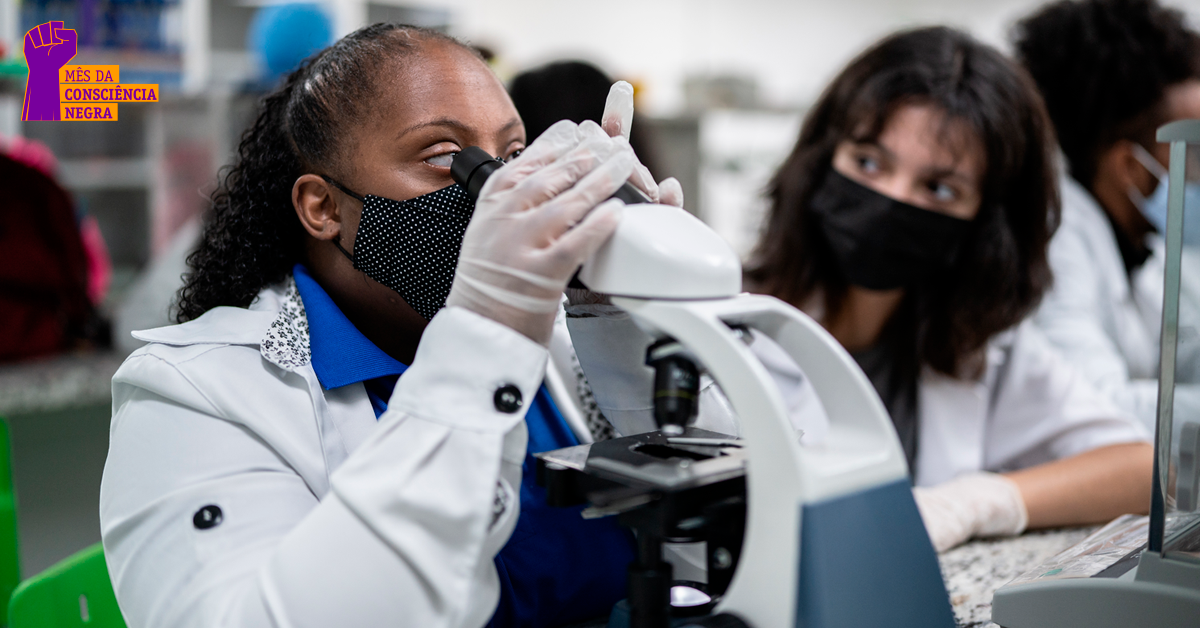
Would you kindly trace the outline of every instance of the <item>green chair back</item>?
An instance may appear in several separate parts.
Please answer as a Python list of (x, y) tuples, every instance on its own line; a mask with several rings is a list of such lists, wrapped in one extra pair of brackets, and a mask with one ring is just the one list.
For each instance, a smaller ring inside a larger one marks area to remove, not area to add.
[(0, 417), (0, 621), (7, 617), (7, 607), (9, 598), (20, 581), (20, 577), (15, 495), (12, 480), (10, 435), (7, 421)]
[(101, 544), (98, 543), (61, 561), (40, 574), (20, 584), (13, 594), (8, 607), (8, 628), (125, 628), (125, 623), (117, 604), (107, 569)]

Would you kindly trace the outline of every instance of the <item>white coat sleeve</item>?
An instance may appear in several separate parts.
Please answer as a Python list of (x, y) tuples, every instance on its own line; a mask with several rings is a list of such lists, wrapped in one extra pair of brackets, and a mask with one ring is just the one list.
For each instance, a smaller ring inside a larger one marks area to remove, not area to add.
[[(576, 305), (566, 307), (567, 325), (578, 360), (600, 410), (620, 435), (626, 436), (656, 430), (653, 414), (653, 369), (645, 365), (646, 350), (654, 340), (639, 328), (627, 313), (612, 305)], [(740, 430), (731, 405), (711, 378), (702, 376), (699, 414), (693, 426), (738, 437)]]
[(1052, 344), (1101, 393), (1107, 395), (1126, 412), (1132, 414), (1147, 424), (1152, 424), (1157, 400), (1157, 384), (1156, 380), (1131, 378), (1124, 356), (1105, 330), (1101, 318), (1112, 305), (1101, 296), (1101, 285), (1114, 279), (1101, 276), (1101, 270), (1093, 261), (1095, 256), (1083, 234), (1076, 230), (1062, 229), (1052, 239), (1048, 254), (1056, 278), (1052, 288), (1046, 295), (1035, 316), (1035, 322)]
[(1149, 440), (1149, 434), (1138, 420), (1102, 395), (1052, 347), (1038, 328), (1026, 321), (1015, 330), (1006, 361), (998, 373), (984, 438), (985, 452), (984, 469), (992, 471), (1005, 471), (1027, 467), (1075, 455), (1104, 446)]
[[(319, 500), (293, 468), (263, 439), (222, 416), (222, 391), (198, 390), (181, 369), (148, 354), (135, 359), (114, 378), (115, 411), (101, 500), (102, 535), (118, 601), (131, 628), (146, 626), (204, 627), (399, 626), (479, 628), (491, 617), (500, 591), (492, 560), (511, 532), (518, 510), (519, 465), (525, 450), (524, 410), (507, 414), (497, 409), (493, 394), (503, 384), (517, 385), (525, 400), (532, 400), (542, 380), (547, 351), (514, 331), (460, 308), (447, 308), (430, 321), (413, 364), (401, 379), (376, 430), (330, 478), (331, 490)], [(218, 525), (203, 529), (192, 521), (199, 506), (219, 504), (224, 517)], [(517, 476), (507, 478), (501, 468), (517, 468)]]

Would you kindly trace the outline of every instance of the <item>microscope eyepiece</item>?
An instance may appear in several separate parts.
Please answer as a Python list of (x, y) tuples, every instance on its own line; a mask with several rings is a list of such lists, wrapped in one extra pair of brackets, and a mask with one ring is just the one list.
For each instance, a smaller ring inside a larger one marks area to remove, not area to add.
[[(476, 200), (485, 182), (495, 171), (504, 166), (505, 162), (489, 154), (478, 146), (471, 146), (465, 148), (454, 156), (451, 165), (451, 173), (453, 180), (465, 189), (470, 199)], [(651, 203), (650, 199), (627, 181), (609, 198), (617, 198), (628, 204)], [(587, 287), (578, 279), (578, 269), (570, 281), (569, 287), (578, 289)]]
[(503, 166), (504, 162), (492, 156), (477, 146), (472, 146), (464, 149), (454, 156), (451, 166), (452, 178), (466, 190), (471, 199), (476, 199), (483, 185), (493, 172)]
[[(451, 166), (451, 173), (454, 180), (465, 188), (471, 199), (477, 199), (480, 190), (491, 174), (504, 165), (503, 161), (492, 156), (478, 146), (471, 146), (464, 149), (454, 156)], [(619, 199), (628, 204), (651, 203), (650, 199), (630, 183), (626, 182), (610, 197)]]

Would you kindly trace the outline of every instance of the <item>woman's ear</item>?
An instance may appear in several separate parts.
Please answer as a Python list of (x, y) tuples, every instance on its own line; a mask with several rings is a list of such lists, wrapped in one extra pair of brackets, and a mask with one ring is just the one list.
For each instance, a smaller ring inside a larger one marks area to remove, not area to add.
[(1109, 170), (1108, 174), (1122, 190), (1127, 190), (1131, 187), (1135, 188), (1145, 196), (1152, 193), (1158, 181), (1157, 177), (1146, 168), (1137, 157), (1134, 142), (1129, 140), (1117, 140), (1101, 158), (1101, 162), (1108, 161)]
[(321, 177), (314, 174), (301, 175), (295, 182), (292, 191), (292, 203), (303, 227), (311, 236), (319, 240), (332, 240), (338, 237), (342, 229), (343, 213), (332, 190), (332, 186)]
[(1153, 191), (1156, 181), (1154, 177), (1138, 160), (1135, 154), (1133, 142), (1126, 140), (1118, 140), (1101, 152), (1098, 158), (1091, 191), (1100, 204), (1118, 223), (1123, 225), (1136, 223), (1140, 213), (1130, 196), (1131, 189), (1136, 189), (1145, 197)]

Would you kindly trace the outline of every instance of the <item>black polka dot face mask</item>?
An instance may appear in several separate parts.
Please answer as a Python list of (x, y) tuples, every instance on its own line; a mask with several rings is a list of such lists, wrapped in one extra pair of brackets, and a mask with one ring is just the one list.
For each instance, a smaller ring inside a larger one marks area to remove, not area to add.
[(454, 277), (465, 231), (473, 213), (474, 202), (463, 188), (456, 184), (428, 194), (401, 201), (370, 195), (361, 196), (328, 177), (324, 179), (363, 204), (362, 214), (355, 238), (353, 255), (345, 250), (336, 239), (334, 244), (352, 261), (354, 268), (399, 293), (405, 302), (425, 318), (430, 319), (445, 306)]

